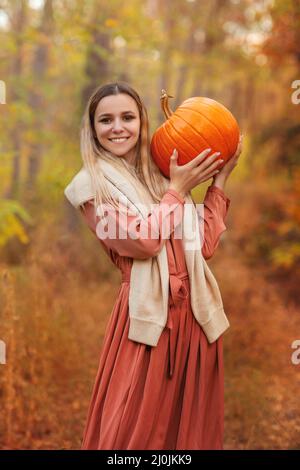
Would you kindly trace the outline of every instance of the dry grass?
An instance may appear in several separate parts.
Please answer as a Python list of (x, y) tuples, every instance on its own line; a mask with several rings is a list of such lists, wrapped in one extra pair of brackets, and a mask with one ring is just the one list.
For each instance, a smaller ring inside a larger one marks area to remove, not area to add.
[[(1, 374), (0, 447), (6, 449), (45, 449), (80, 448), (82, 431), (93, 381), (96, 372), (102, 338), (104, 334), (107, 318), (111, 310), (117, 291), (117, 281), (106, 279), (105, 268), (107, 261), (99, 256), (99, 262), (103, 264), (103, 275), (97, 280), (89, 279), (86, 283), (84, 273), (78, 271), (76, 263), (80, 258), (78, 240), (75, 236), (71, 251), (57, 243), (50, 251), (41, 249), (41, 245), (46, 246), (42, 240), (46, 241), (44, 232), (37, 241), (24, 266), (12, 267), (1, 266), (1, 297), (2, 301), (1, 338), (6, 342), (7, 350), (6, 365), (1, 365)], [(87, 266), (82, 266), (83, 272)]]
[[(250, 185), (238, 193), (236, 188), (232, 192), (232, 199), (240, 204), (232, 204), (227, 223), (229, 230), (225, 233), (220, 246), (213, 259), (213, 268), (221, 289), (226, 311), (230, 319), (231, 327), (224, 336), (226, 378), (225, 385), (225, 449), (300, 449), (300, 412), (298, 404), (298, 393), (300, 381), (300, 366), (292, 365), (291, 358), (293, 350), (290, 346), (294, 340), (300, 338), (300, 319), (297, 301), (292, 299), (279, 281), (272, 274), (272, 269), (259, 260), (251, 259), (247, 256), (247, 247), (241, 245), (240, 240), (251, 239), (256, 236), (255, 228), (260, 221), (259, 200), (267, 200), (270, 196), (267, 185), (259, 189)], [(294, 283), (300, 282), (295, 278)]]

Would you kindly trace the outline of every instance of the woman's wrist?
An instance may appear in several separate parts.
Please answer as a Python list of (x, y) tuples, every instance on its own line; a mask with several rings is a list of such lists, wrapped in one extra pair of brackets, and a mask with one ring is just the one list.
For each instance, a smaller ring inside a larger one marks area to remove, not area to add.
[(225, 186), (227, 178), (226, 176), (222, 175), (221, 175), (213, 178), (213, 182), (211, 186), (214, 186), (224, 191)]
[(183, 199), (185, 198), (186, 194), (181, 190), (174, 185), (170, 184), (168, 189), (176, 191)]

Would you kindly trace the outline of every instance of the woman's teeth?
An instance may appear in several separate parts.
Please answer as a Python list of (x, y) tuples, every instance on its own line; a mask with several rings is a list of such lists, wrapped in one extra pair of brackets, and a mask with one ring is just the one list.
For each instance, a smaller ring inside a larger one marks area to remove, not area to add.
[(129, 138), (125, 137), (127, 138), (119, 138), (109, 139), (110, 141), (115, 142), (123, 142), (127, 140)]

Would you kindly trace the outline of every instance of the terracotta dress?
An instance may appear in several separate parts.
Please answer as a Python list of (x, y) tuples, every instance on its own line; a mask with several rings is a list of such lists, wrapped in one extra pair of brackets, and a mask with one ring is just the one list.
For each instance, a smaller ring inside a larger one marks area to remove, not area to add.
[[(171, 233), (170, 239), (165, 240), (170, 274), (168, 321), (155, 348), (128, 339), (129, 321), (128, 307), (130, 274), (133, 258), (151, 256), (163, 241), (146, 239), (128, 240), (98, 239), (112, 261), (122, 271), (122, 281), (117, 299), (107, 325), (102, 345), (98, 370), (93, 389), (83, 436), (82, 449), (131, 450), (223, 449), (224, 394), (224, 378), (222, 336), (215, 343), (209, 344), (203, 331), (192, 313), (190, 302), (190, 289), (182, 241)], [(201, 250), (206, 260), (211, 257), (218, 245), (220, 236), (226, 229), (224, 222), (230, 201), (220, 188), (209, 186), (204, 201), (204, 242)], [(94, 218), (92, 201), (87, 201), (82, 208), (82, 213), (91, 229), (96, 233), (96, 222)], [(184, 208), (184, 200), (176, 191), (170, 190), (165, 193), (162, 202), (172, 205), (176, 202)], [(150, 215), (146, 223), (152, 223)]]

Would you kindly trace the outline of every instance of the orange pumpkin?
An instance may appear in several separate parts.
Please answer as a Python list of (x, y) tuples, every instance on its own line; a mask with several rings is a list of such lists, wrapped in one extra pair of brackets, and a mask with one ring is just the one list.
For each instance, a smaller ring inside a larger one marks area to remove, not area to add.
[(221, 167), (233, 156), (237, 148), (240, 132), (237, 122), (229, 110), (224, 106), (218, 102), (212, 99), (204, 97), (193, 97), (186, 100), (177, 108), (175, 112), (171, 111), (168, 104), (168, 96), (165, 90), (162, 90), (161, 99), (161, 104), (166, 120), (155, 132), (151, 140), (151, 153), (155, 162), (165, 176), (169, 178), (169, 170), (170, 158), (175, 147), (178, 151), (178, 165), (186, 164), (207, 148), (213, 149), (208, 156), (215, 152), (221, 152), (221, 155), (217, 158), (225, 160)]

